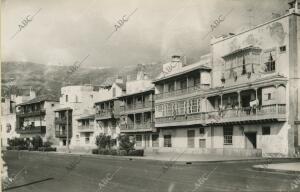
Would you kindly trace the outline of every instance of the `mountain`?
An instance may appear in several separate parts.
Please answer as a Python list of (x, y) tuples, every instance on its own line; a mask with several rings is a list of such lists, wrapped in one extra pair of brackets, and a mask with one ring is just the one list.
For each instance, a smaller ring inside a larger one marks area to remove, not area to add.
[[(142, 66), (138, 65), (127, 66), (116, 68), (93, 68), (81, 67), (71, 70), (71, 66), (51, 66), (29, 62), (6, 61), (1, 63), (1, 87), (2, 89), (1, 96), (7, 96), (11, 94), (15, 94), (22, 95), (27, 93), (30, 88), (36, 91), (37, 95), (50, 94), (58, 96), (60, 95), (60, 88), (65, 85), (78, 85), (87, 84), (100, 85), (107, 80), (116, 78), (118, 75), (126, 79), (128, 75), (133, 80), (136, 76), (137, 70)], [(144, 69), (150, 77), (155, 78), (161, 70), (162, 64), (147, 64), (143, 65)], [(68, 79), (65, 82), (64, 79)]]

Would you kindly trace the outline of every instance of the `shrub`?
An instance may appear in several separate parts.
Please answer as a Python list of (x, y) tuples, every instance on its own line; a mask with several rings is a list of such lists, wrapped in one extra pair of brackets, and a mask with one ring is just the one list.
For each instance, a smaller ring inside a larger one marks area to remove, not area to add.
[(144, 156), (144, 150), (142, 149), (138, 149), (140, 150), (130, 150), (128, 154), (130, 156)]
[(127, 154), (128, 153), (124, 150), (118, 150), (118, 155), (122, 156), (126, 156)]
[(38, 148), (43, 146), (43, 142), (41, 137), (40, 136), (37, 136), (33, 137), (33, 138), (31, 142), (33, 150), (38, 150)]
[(26, 141), (22, 138), (12, 138), (14, 139), (10, 139), (8, 140), (8, 144), (10, 148), (10, 149), (19, 150), (29, 149), (28, 148), (29, 145), (27, 141)]
[(99, 149), (92, 149), (92, 154), (99, 154)]
[(56, 148), (52, 147), (40, 147), (39, 146), (38, 151), (46, 151), (44, 152), (51, 151), (56, 151)]
[(116, 156), (117, 154), (118, 156), (118, 151), (115, 149), (111, 149), (110, 151), (110, 155)]
[(111, 147), (111, 136), (108, 136), (102, 133), (100, 134), (96, 137), (96, 145), (97, 145), (99, 149), (106, 149)]
[(120, 135), (118, 139), (119, 139), (119, 145), (121, 150), (125, 150), (127, 154), (128, 154), (130, 150), (134, 150), (134, 145), (135, 143), (131, 141), (130, 140), (129, 136), (127, 135)]
[(52, 146), (53, 143), (49, 141), (47, 141), (43, 143), (43, 147), (44, 147), (48, 148)]

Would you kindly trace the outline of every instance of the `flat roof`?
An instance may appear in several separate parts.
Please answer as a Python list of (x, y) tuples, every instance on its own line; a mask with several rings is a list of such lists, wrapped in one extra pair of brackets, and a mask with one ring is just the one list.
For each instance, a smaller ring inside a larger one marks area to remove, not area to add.
[(95, 115), (88, 115), (80, 117), (76, 120), (92, 119), (95, 119)]
[(16, 106), (18, 106), (27, 105), (37, 103), (39, 103), (43, 101), (48, 101), (59, 102), (59, 100), (56, 96), (50, 95), (42, 95), (40, 96), (39, 96), (26, 102), (21, 103)]
[(161, 77), (158, 78), (153, 81), (154, 83), (157, 82), (168, 79), (181, 75), (183, 75), (191, 72), (194, 71), (202, 69), (205, 70), (211, 70), (211, 68), (200, 63), (200, 60), (199, 62), (189, 65), (182, 67), (180, 71), (173, 73), (172, 73), (169, 75), (168, 75)]
[(155, 90), (154, 87), (153, 88), (142, 90), (141, 91), (128, 94), (123, 95), (118, 97), (119, 98), (127, 97), (139, 94), (153, 91)]
[(54, 110), (55, 112), (60, 111), (73, 110), (73, 109), (69, 107), (64, 107), (66, 108), (61, 108)]

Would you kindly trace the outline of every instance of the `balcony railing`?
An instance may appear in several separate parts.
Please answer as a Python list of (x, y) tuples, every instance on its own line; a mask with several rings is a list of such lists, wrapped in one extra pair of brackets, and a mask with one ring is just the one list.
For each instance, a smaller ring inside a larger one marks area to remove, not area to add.
[(78, 128), (79, 131), (82, 132), (90, 131), (94, 131), (94, 125), (79, 125)]
[[(55, 117), (55, 124), (67, 124), (67, 120), (66, 117)], [(72, 121), (71, 117), (68, 119), (69, 123), (70, 125)]]
[(96, 119), (108, 119), (113, 117), (113, 110), (111, 109), (108, 109), (104, 110), (98, 110), (95, 116)]
[(139, 110), (149, 110), (154, 109), (154, 102), (152, 101), (147, 101), (149, 102), (134, 103), (136, 104), (121, 106), (120, 109), (121, 107), (121, 112), (129, 112)]
[(155, 95), (155, 99), (161, 99), (177, 96), (193, 93), (196, 91), (201, 90), (205, 90), (210, 88), (210, 85), (202, 84), (197, 84), (197, 85), (189, 87), (183, 89), (179, 89), (172, 91), (162, 93), (158, 94)]
[(128, 132), (132, 131), (130, 132), (146, 131), (152, 131), (154, 128), (154, 122), (147, 122), (143, 123), (135, 123), (121, 124), (120, 127), (121, 132), (127, 132), (128, 130)]
[(196, 121), (196, 123), (208, 124), (213, 123), (217, 123), (234, 122), (254, 120), (272, 119), (277, 118), (284, 119), (286, 112), (286, 104), (273, 104), (271, 105), (258, 106), (257, 108), (246, 107), (238, 109), (228, 109), (215, 111), (194, 113), (164, 117), (159, 117), (155, 118), (156, 124), (171, 123), (176, 123), (180, 122), (184, 123), (190, 121)]
[(17, 128), (16, 131), (18, 134), (41, 134), (46, 133), (46, 126), (27, 126), (25, 127)]
[[(61, 131), (55, 131), (55, 137), (62, 138), (63, 138), (67, 137), (67, 132), (65, 129), (64, 131), (60, 130)], [(68, 136), (69, 136), (70, 139), (72, 136), (72, 131), (70, 127), (69, 134)]]
[(16, 115), (22, 117), (27, 117), (34, 116), (45, 115), (46, 112), (45, 109), (40, 109), (42, 110), (27, 111), (22, 111), (16, 112)]

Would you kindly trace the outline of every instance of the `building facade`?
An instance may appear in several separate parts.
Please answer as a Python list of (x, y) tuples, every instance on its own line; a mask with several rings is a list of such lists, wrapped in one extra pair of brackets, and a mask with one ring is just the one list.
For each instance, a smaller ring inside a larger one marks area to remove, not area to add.
[[(299, 149), (299, 102), (300, 96), (298, 92), (300, 87), (299, 74), (300, 17), (293, 6), (287, 14), (243, 32), (212, 39), (211, 44), (211, 55), (209, 64), (195, 64), (183, 66), (178, 56), (173, 57), (173, 62), (164, 65), (163, 73), (154, 82), (156, 87), (155, 114), (156, 127), (160, 129), (160, 148), (172, 150), (185, 148), (189, 151), (196, 151), (200, 153), (212, 153), (257, 156), (273, 153), (288, 155), (293, 153)], [(194, 65), (196, 69), (191, 69)]]
[(126, 94), (118, 98), (121, 102), (120, 111), (121, 118), (120, 123), (120, 132), (123, 134), (128, 134), (135, 142), (135, 148), (148, 148), (157, 145), (158, 137), (154, 124), (154, 86), (152, 82), (141, 68), (140, 71), (138, 71), (136, 80), (128, 81), (126, 84)]
[(53, 123), (54, 121), (54, 109), (58, 104), (58, 100), (56, 97), (49, 95), (42, 95), (28, 101), (16, 105), (16, 131), (20, 136), (22, 138), (30, 139), (36, 136), (40, 136), (43, 141), (51, 141), (55, 145), (59, 144), (56, 138), (55, 140), (55, 135)]
[(112, 140), (114, 141), (115, 147), (118, 146), (118, 139), (117, 139), (120, 133), (120, 100), (118, 100), (118, 97), (123, 95), (126, 91), (126, 84), (123, 79), (124, 78), (117, 78), (114, 83), (103, 88), (108, 92), (106, 93), (108, 93), (106, 97), (102, 97), (102, 99), (97, 101), (95, 104), (95, 125), (96, 123), (95, 137), (100, 134), (103, 134), (111, 136)]
[(83, 126), (82, 121), (84, 119), (89, 121), (94, 112), (93, 103), (101, 98), (101, 93), (99, 92), (99, 88), (89, 85), (76, 85), (74, 86), (66, 86), (61, 88), (61, 95), (59, 105), (55, 110), (55, 127), (56, 137), (59, 138), (59, 145), (63, 148), (67, 146), (68, 142), (71, 149), (75, 150), (83, 148), (83, 149), (93, 147), (93, 134), (94, 130), (86, 129), (86, 126)]

